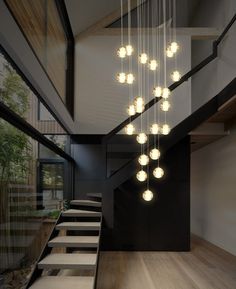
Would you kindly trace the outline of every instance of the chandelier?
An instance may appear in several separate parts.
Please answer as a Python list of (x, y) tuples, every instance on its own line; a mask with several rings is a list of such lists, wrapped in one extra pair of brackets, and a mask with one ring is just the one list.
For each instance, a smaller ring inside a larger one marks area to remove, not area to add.
[[(136, 175), (137, 180), (141, 182), (146, 182), (146, 189), (142, 194), (144, 201), (151, 201), (155, 194), (149, 189), (149, 166), (152, 161), (156, 162), (156, 166), (152, 173), (156, 179), (161, 179), (165, 173), (160, 163), (161, 152), (160, 149), (160, 135), (166, 136), (171, 132), (171, 128), (168, 122), (168, 115), (172, 108), (171, 101), (171, 92), (167, 84), (168, 80), (174, 82), (181, 80), (181, 75), (177, 68), (177, 58), (180, 47), (176, 38), (176, 0), (157, 0), (137, 0), (136, 16), (131, 10), (131, 0), (128, 0), (127, 29), (127, 37), (124, 33), (124, 27), (123, 0), (120, 0), (121, 10), (121, 41), (120, 46), (117, 50), (117, 55), (120, 59), (120, 70), (117, 76), (117, 81), (122, 85), (127, 85), (129, 100), (127, 111), (128, 116), (133, 116), (140, 113), (140, 127), (138, 130), (131, 121), (125, 128), (126, 135), (132, 135), (136, 133), (136, 139), (140, 146), (141, 153), (138, 159), (138, 163), (139, 169)], [(153, 115), (151, 116), (149, 110), (144, 115), (145, 107), (152, 97), (159, 98), (160, 101), (155, 104)], [(137, 21), (137, 28), (132, 28), (131, 21), (134, 15)], [(173, 69), (169, 76), (167, 74), (167, 65)], [(136, 31), (137, 36), (134, 42), (132, 29)], [(147, 127), (143, 126), (144, 118), (146, 118)], [(133, 69), (135, 61), (137, 69)], [(152, 86), (150, 88), (150, 82), (152, 82)], [(153, 143), (150, 143), (152, 139)]]

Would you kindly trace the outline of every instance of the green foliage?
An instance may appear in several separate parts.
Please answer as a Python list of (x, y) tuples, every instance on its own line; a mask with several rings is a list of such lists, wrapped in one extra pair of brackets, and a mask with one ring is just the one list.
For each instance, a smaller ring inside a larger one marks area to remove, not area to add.
[[(31, 159), (32, 146), (27, 135), (22, 132), (14, 127), (10, 124), (2, 119), (0, 119), (0, 182), (4, 182), (8, 183), (10, 181), (19, 182), (23, 182), (27, 176), (29, 169), (29, 162)], [(4, 73), (4, 78), (0, 92), (0, 100), (5, 104), (11, 109), (21, 116), (25, 118), (29, 107), (29, 97), (30, 91), (19, 75), (8, 65), (6, 65)]]
[(21, 77), (17, 74), (15, 70), (12, 69), (9, 65), (5, 65), (5, 73), (4, 71), (5, 76), (4, 78), (2, 87), (0, 91), (0, 101), (1, 101), (5, 104), (11, 109), (19, 115), (24, 118), (26, 117), (26, 114), (29, 108), (29, 102), (28, 98), (30, 93), (29, 89), (23, 81)]

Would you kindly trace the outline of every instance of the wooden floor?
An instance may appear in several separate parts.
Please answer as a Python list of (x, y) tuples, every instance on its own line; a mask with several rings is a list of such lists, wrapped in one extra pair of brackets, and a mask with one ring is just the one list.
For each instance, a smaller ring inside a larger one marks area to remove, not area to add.
[(215, 246), (203, 240), (193, 237), (192, 244), (192, 248), (191, 252), (101, 252), (99, 267), (98, 284), (97, 289), (236, 289), (236, 258)]

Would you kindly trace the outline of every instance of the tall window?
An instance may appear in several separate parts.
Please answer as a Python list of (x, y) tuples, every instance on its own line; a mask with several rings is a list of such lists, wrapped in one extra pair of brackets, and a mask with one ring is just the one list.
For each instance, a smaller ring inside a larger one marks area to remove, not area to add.
[[(72, 185), (72, 165), (52, 150), (28, 136), (23, 129), (19, 129), (0, 117), (0, 261), (0, 288), (3, 282), (3, 288), (10, 288), (11, 284), (17, 289), (23, 287), (31, 270), (37, 259), (51, 231), (52, 227), (67, 199), (71, 199)], [(0, 99), (1, 109), (6, 106), (52, 141), (62, 149), (67, 150), (69, 138), (66, 131), (49, 111), (39, 100), (4, 56), (0, 52)], [(40, 110), (44, 110), (44, 116), (48, 116), (43, 121), (40, 117)]]

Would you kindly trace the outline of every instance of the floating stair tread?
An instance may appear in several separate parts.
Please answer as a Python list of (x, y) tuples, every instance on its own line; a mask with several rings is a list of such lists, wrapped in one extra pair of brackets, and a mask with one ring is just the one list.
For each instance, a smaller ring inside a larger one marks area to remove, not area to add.
[(94, 201), (90, 200), (73, 200), (69, 203), (72, 205), (81, 205), (90, 206), (97, 207), (101, 207), (101, 202)]
[(61, 214), (66, 217), (66, 216), (71, 217), (100, 217), (101, 215), (101, 213), (99, 212), (90, 211), (84, 210), (70, 209), (65, 211)]
[(87, 196), (91, 197), (95, 197), (102, 198), (102, 194), (100, 193), (88, 193)]
[(51, 254), (47, 256), (42, 260), (38, 263), (38, 268), (41, 269), (90, 269), (94, 269), (96, 265), (97, 255), (96, 253), (92, 254), (85, 254), (75, 253), (77, 254), (71, 253), (67, 254), (63, 253), (65, 254)]
[(48, 244), (49, 247), (81, 247), (97, 247), (99, 242), (99, 236), (58, 236), (51, 240)]
[(99, 222), (63, 222), (59, 224), (56, 227), (57, 230), (91, 230), (99, 230), (101, 226), (101, 223)]
[(93, 289), (94, 279), (94, 277), (76, 276), (43, 276), (45, 277), (41, 277), (35, 281), (35, 283), (29, 288), (32, 289), (60, 289), (74, 289), (78, 288), (85, 289)]

